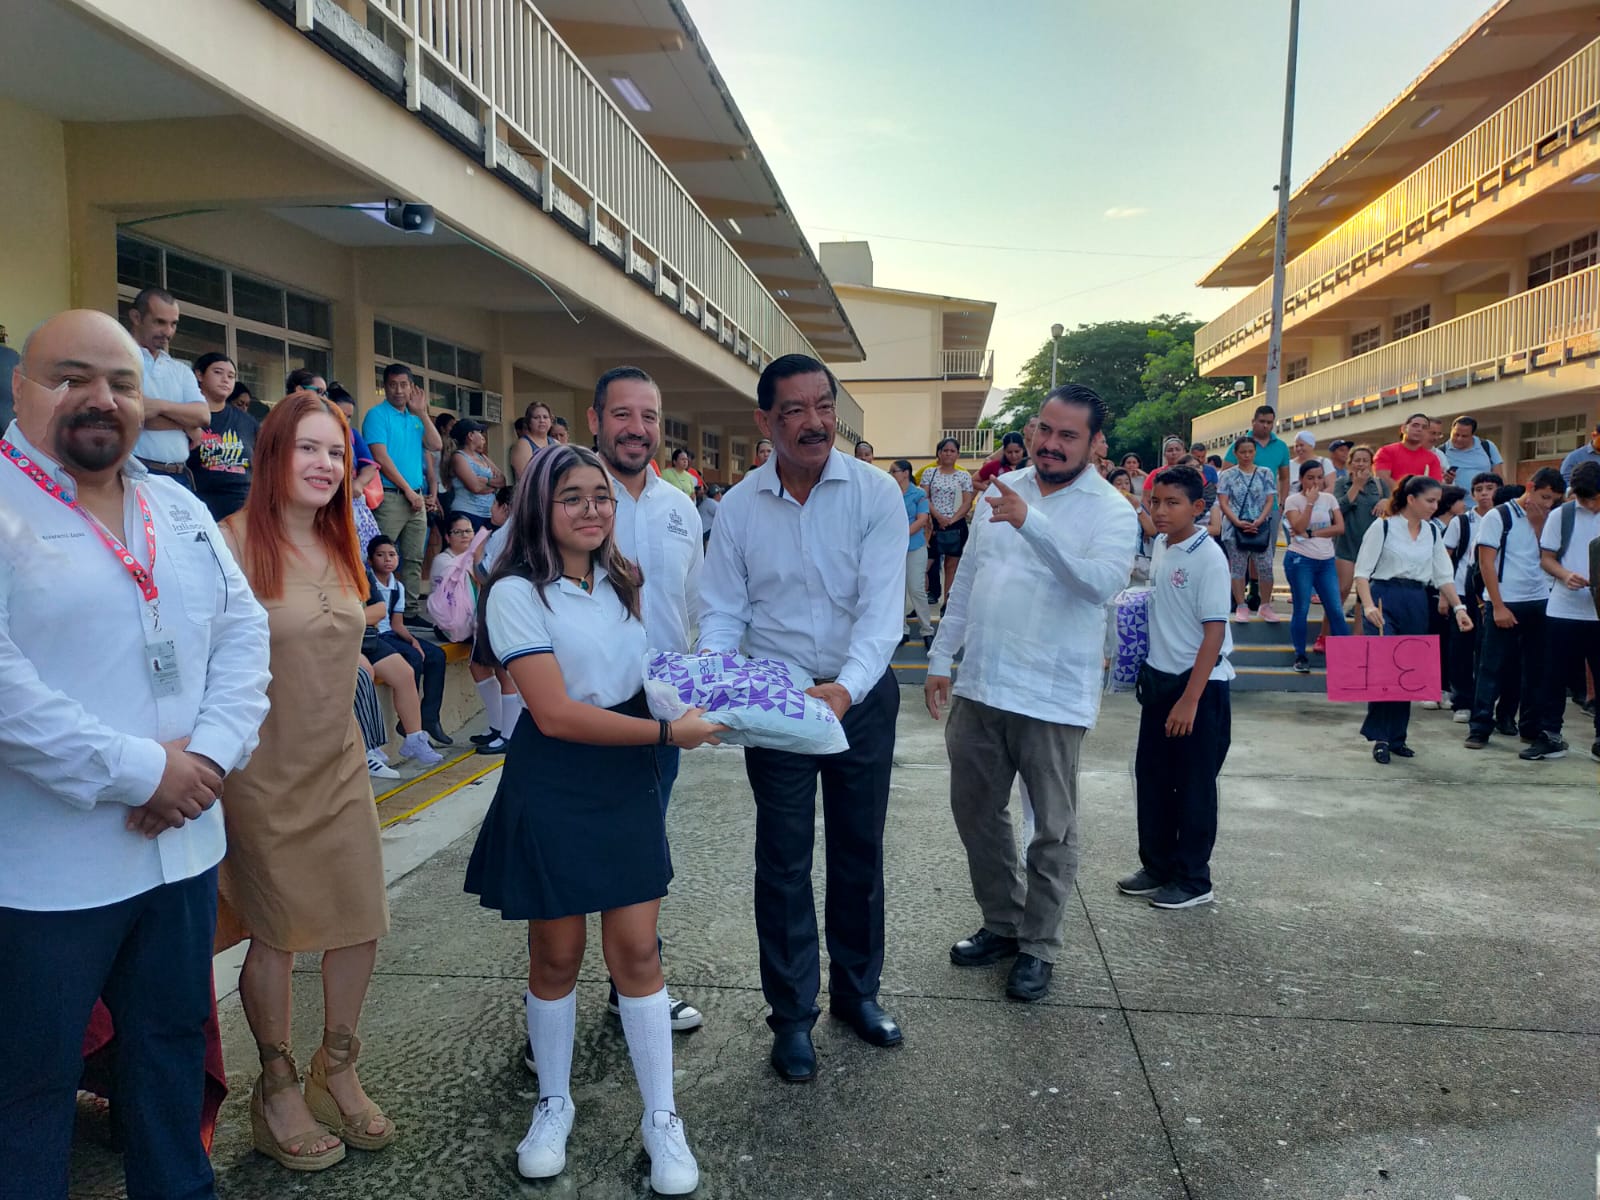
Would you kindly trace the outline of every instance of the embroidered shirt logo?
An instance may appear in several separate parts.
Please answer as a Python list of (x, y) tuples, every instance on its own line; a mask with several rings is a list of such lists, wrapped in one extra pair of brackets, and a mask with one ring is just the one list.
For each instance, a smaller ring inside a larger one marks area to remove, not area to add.
[(1177, 589), (1182, 589), (1187, 587), (1189, 580), (1187, 569), (1181, 567), (1174, 570), (1169, 578), (1172, 586)]
[(678, 510), (674, 509), (669, 511), (666, 524), (668, 532), (682, 536), (687, 535), (688, 531)]

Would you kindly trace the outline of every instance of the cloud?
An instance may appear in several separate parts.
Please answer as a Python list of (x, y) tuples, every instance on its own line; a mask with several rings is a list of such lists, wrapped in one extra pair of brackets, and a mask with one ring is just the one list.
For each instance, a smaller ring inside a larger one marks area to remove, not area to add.
[(1138, 217), (1148, 212), (1146, 207), (1132, 207), (1114, 206), (1105, 210), (1103, 217), (1107, 220), (1124, 220)]

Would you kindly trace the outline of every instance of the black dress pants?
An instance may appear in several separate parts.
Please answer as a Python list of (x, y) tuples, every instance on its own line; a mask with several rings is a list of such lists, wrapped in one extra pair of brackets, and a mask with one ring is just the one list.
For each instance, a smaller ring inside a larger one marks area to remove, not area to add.
[(1218, 817), (1218, 777), (1231, 743), (1231, 699), (1228, 681), (1210, 680), (1199, 698), (1192, 733), (1182, 737), (1168, 737), (1164, 729), (1177, 695), (1169, 702), (1153, 703), (1142, 707), (1136, 752), (1135, 777), (1140, 864), (1152, 878), (1196, 894), (1212, 890), (1209, 863), (1216, 836)]
[(825, 828), (826, 884), (825, 924), (830, 964), (830, 994), (835, 1001), (871, 1000), (877, 996), (884, 954), (883, 839), (900, 691), (890, 670), (846, 713), (843, 723), (851, 747), (840, 754), (819, 756), (747, 747), (744, 759), (756, 806), (754, 911), (760, 952), (760, 972), (764, 994), (773, 1011), (767, 1023), (778, 1033), (811, 1028), (819, 1015), (820, 949), (811, 878), (817, 786), (821, 781)]
[(1494, 729), (1494, 714), (1498, 702), (1513, 688), (1518, 688), (1521, 697), (1519, 733), (1529, 739), (1542, 732), (1546, 714), (1543, 693), (1548, 672), (1545, 646), (1546, 600), (1514, 601), (1506, 604), (1517, 624), (1507, 629), (1493, 623), (1492, 606), (1483, 605), (1484, 634), (1480, 649), (1474, 702), (1469, 729), (1472, 736), (1487, 738)]

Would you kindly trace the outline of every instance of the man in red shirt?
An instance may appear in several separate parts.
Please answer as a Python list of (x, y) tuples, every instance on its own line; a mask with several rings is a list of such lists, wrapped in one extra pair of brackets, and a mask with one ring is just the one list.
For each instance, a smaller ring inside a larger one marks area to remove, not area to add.
[(1431, 420), (1426, 414), (1417, 414), (1410, 417), (1400, 429), (1401, 440), (1381, 447), (1376, 454), (1373, 465), (1377, 477), (1393, 488), (1398, 481), (1410, 475), (1425, 475), (1430, 478), (1442, 481), (1443, 469), (1439, 459), (1431, 447)]

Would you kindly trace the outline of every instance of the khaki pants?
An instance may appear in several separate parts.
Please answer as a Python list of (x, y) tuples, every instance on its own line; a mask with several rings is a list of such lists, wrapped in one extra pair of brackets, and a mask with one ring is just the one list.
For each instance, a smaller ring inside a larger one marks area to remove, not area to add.
[(906, 605), (915, 613), (920, 625), (919, 636), (928, 636), (934, 633), (926, 589), (926, 578), (928, 562), (928, 551), (926, 545), (908, 552), (906, 566)]
[(382, 533), (395, 541), (400, 557), (399, 575), (406, 592), (406, 610), (408, 618), (416, 614), (421, 600), (420, 584), (427, 537), (427, 510), (412, 510), (406, 498), (397, 491), (385, 490), (382, 502), (373, 514)]
[[(966, 849), (974, 894), (982, 912), (984, 928), (997, 935), (1017, 938), (1021, 950), (1049, 963), (1057, 960), (1062, 944), (1061, 922), (1074, 885), (1079, 856), (1076, 817), (1078, 761), (1085, 729), (1043, 721), (956, 697), (947, 720), (946, 741), (951, 767), (951, 807), (957, 830)], [(1034, 810), (1035, 830), (1026, 851), (1025, 874), (1008, 808), (1012, 781), (1020, 773)]]

